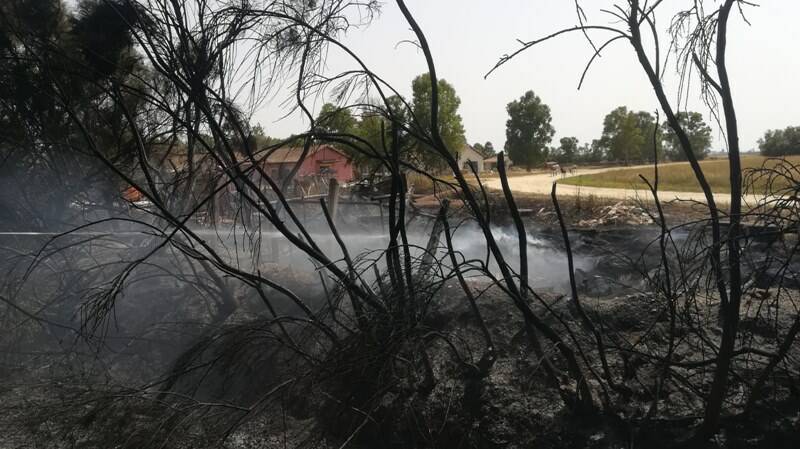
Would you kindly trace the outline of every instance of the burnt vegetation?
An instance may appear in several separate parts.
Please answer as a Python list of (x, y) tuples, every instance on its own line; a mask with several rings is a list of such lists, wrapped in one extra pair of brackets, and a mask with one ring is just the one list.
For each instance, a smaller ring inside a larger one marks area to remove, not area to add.
[[(664, 18), (661, 1), (616, 1), (605, 8), (614, 25), (588, 23), (581, 4), (575, 2), (579, 25), (528, 42), (499, 61), (496, 69), (513, 70), (513, 57), (535, 57), (535, 47), (568, 33), (582, 33), (597, 57), (612, 43), (629, 43), (654, 91), (658, 110), (653, 140), (662, 120), (671, 128), (706, 197), (699, 220), (672, 223), (659, 199), (658, 158), (645, 208), (655, 224), (635, 252), (610, 251), (605, 260), (624, 269), (622, 296), (598, 299), (596, 277), (579, 267), (580, 257), (599, 241), (570, 228), (568, 203), (552, 188), (552, 225), (542, 232), (557, 251), (565, 295), (539, 286), (543, 277), (529, 266), (541, 238), (508, 185), (504, 153), (496, 157), (503, 192), (487, 192), (478, 172), (463, 169), (440, 134), (436, 61), (424, 32), (403, 0), (380, 5), (370, 0), (86, 0), (71, 8), (57, 0), (10, 0), (0, 3), (0, 225), (2, 330), (0, 334), (0, 447), (676, 447), (796, 447), (800, 427), (798, 273), (798, 168), (785, 161), (741, 173), (734, 94), (725, 65), (728, 22), (745, 18), (748, 1), (684, 1), (689, 8)], [(348, 29), (369, 23), (380, 7), (400, 9), (430, 73), (430, 111), (423, 124), (400, 94), (339, 40)], [(683, 77), (700, 79), (702, 94), (722, 127), (730, 163), (730, 204), (719, 207), (697, 160), (675, 102), (661, 83), (669, 55)], [(384, 178), (377, 193), (319, 178), (312, 187), (295, 179), (303, 160), (321, 144), (332, 144)], [(308, 118), (308, 131), (287, 139), (265, 139), (251, 124), (252, 112), (281, 86), (293, 89), (289, 103)], [(311, 104), (332, 93), (341, 108), (376, 119), (376, 139), (331, 130), (316, 123)], [(287, 145), (299, 149), (300, 159), (285, 173), (269, 172), (264, 161)], [(422, 209), (414, 201), (414, 182), (433, 185), (435, 204)], [(350, 59), (351, 69), (328, 74), (325, 60), (333, 54)], [(466, 231), (481, 249), (468, 254), (458, 236)], [(660, 36), (655, 18), (671, 21), (670, 36)], [(743, 193), (759, 196), (758, 204), (743, 203)], [(373, 222), (356, 219), (372, 213)]]

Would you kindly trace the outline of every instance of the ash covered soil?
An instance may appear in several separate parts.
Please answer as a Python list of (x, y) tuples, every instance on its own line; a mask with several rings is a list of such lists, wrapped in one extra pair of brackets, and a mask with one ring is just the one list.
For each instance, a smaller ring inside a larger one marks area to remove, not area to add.
[[(488, 378), (472, 379), (454, 359), (453, 347), (476, 363), (485, 349), (479, 330), (457, 283), (447, 285), (425, 323), (446, 337), (429, 347), (436, 384), (428, 391), (418, 391), (398, 385), (381, 394), (377, 407), (369, 412), (369, 426), (359, 427), (367, 418), (359, 411), (341, 411), (335, 416), (329, 415), (331, 404), (325, 388), (338, 388), (329, 384), (317, 385), (312, 394), (296, 398), (305, 404), (300, 415), (271, 413), (255, 418), (233, 434), (223, 446), (230, 449), (296, 447), (338, 448), (346, 441), (350, 447), (536, 448), (601, 448), (644, 447), (674, 447), (689, 436), (690, 429), (701, 421), (702, 401), (681, 386), (666, 387), (656, 399), (661, 413), (657, 419), (646, 418), (653, 399), (651, 384), (658, 374), (655, 368), (644, 363), (646, 354), (664, 354), (669, 340), (669, 325), (663, 305), (643, 294), (611, 298), (584, 298), (583, 307), (596, 323), (601, 323), (608, 348), (641, 346), (641, 351), (632, 351), (628, 362), (611, 364), (612, 372), (625, 372), (616, 388), (608, 393), (617, 405), (613, 418), (580, 416), (567, 412), (556, 388), (551, 388), (526, 334), (518, 312), (499, 288), (489, 288), (480, 300), (482, 314), (494, 338), (497, 358)], [(800, 441), (800, 414), (797, 409), (797, 396), (784, 392), (776, 395), (766, 414), (746, 422), (728, 421), (711, 448), (795, 448)], [(545, 295), (536, 309), (554, 328), (568, 324), (574, 331), (574, 338), (583, 348), (591, 348), (592, 336), (583, 330), (573, 302), (560, 295)], [(750, 297), (742, 326), (753, 328), (752, 343), (766, 349), (773, 348), (771, 327), (748, 306), (759, 299)], [(705, 356), (701, 347), (686, 343), (677, 345), (673, 358), (687, 365), (703, 362)], [(712, 324), (716, 320), (713, 303), (703, 304), (709, 339), (719, 339), (720, 329)], [(586, 354), (597, 374), (602, 369), (594, 351)], [(678, 328), (678, 334), (684, 338), (690, 330)], [(793, 348), (791, 358), (800, 356), (800, 348)], [(589, 379), (591, 386), (599, 388), (597, 380)], [(472, 286), (478, 289), (483, 286), (476, 281)], [(558, 388), (571, 388), (566, 382)]]
[[(710, 343), (717, 345), (721, 334), (715, 296), (679, 297), (675, 306), (684, 317), (671, 327), (666, 300), (648, 292), (646, 277), (657, 263), (656, 226), (630, 223), (647, 214), (631, 205), (604, 204), (606, 222), (586, 223), (579, 213), (573, 216), (572, 245), (576, 256), (586, 263), (576, 270), (577, 288), (586, 313), (599, 328), (607, 350), (617, 355), (608, 359), (614, 386), (605, 378), (593, 334), (586, 329), (566, 288), (567, 274), (548, 273), (547, 288), (530, 301), (535, 312), (572, 346), (589, 368), (586, 379), (597, 395), (598, 405), (611, 404), (601, 414), (590, 416), (569, 412), (563, 397), (573, 397), (575, 388), (554, 345), (539, 336), (546, 357), (559, 375), (556, 384), (549, 378), (517, 308), (501, 288), (477, 277), (467, 279), (494, 342), (494, 363), (485, 378), (475, 374), (487, 347), (465, 294), (454, 280), (447, 281), (433, 298), (413, 332), (423, 335), (430, 373), (419, 372), (419, 359), (382, 364), (380, 354), (357, 337), (346, 338), (339, 358), (328, 360), (317, 332), (305, 335), (303, 347), (289, 351), (272, 337), (275, 330), (253, 294), (235, 290), (242, 306), (217, 328), (224, 337), (209, 339), (205, 332), (188, 328), (158, 338), (183, 342), (159, 357), (146, 350), (111, 365), (111, 372), (123, 372), (138, 364), (156, 365), (152, 374), (170, 367), (170, 361), (209, 340), (210, 358), (229, 356), (221, 366), (176, 384), (172, 395), (163, 395), (156, 387), (126, 389), (112, 383), (77, 384), (83, 373), (75, 372), (75, 385), (62, 377), (59, 384), (30, 381), (66, 363), (40, 364), (25, 384), (9, 382), (2, 387), (4, 428), (13, 429), (0, 438), (0, 447), (119, 447), (330, 448), (417, 447), (472, 448), (671, 447), (685, 439), (702, 418), (703, 403), (697, 390), (706, 387), (709, 373), (695, 368), (707, 365)], [(751, 377), (733, 379), (723, 429), (709, 448), (792, 448), (800, 446), (800, 394), (787, 381), (766, 392), (770, 399), (745, 421), (734, 417), (741, 412), (741, 398), (766, 357), (754, 353), (736, 368)], [(744, 274), (751, 283), (742, 308), (743, 344), (769, 354), (777, 350), (776, 336), (792, 326), (793, 315), (776, 311), (797, 309), (799, 297), (795, 284), (776, 292), (775, 278), (752, 268)], [(178, 308), (163, 305), (168, 293), (151, 283), (146, 302), (166, 314), (162, 321), (183, 322), (207, 318), (204, 305)], [(320, 303), (325, 295), (317, 277), (291, 267), (274, 266), (277, 279)], [(558, 231), (548, 213), (538, 213), (532, 233), (552, 257), (562, 257)], [(662, 371), (657, 361), (671, 346), (675, 380), (654, 393), (654, 386)], [(797, 376), (800, 348), (795, 343), (777, 376)], [(767, 242), (751, 247), (755, 259), (769, 252)], [(143, 302), (122, 303), (120, 313), (142, 307)], [(292, 313), (297, 312), (288, 303), (281, 306)], [(689, 233), (677, 231), (678, 242)], [(416, 350), (401, 353), (419, 355)]]

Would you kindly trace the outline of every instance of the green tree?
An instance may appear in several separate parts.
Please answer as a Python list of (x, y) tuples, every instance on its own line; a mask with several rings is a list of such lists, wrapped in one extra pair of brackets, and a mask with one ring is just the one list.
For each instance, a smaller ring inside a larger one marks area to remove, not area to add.
[[(271, 137), (266, 134), (261, 124), (257, 123), (256, 125), (252, 126), (248, 140), (251, 151), (257, 151), (269, 146), (279, 143), (282, 139)], [(209, 141), (214, 140), (209, 137)]]
[(662, 143), (663, 135), (661, 129), (657, 128), (653, 115), (645, 111), (640, 111), (635, 113), (636, 125), (642, 138), (638, 156), (638, 160), (652, 162), (657, 151), (660, 159), (663, 159)]
[[(460, 105), (460, 99), (457, 95), (453, 86), (443, 79), (438, 80), (438, 112), (439, 132), (448, 150), (453, 154), (459, 153), (466, 142), (461, 116), (457, 113)], [(431, 79), (428, 73), (417, 76), (412, 83), (412, 90), (413, 94), (412, 107), (416, 122), (413, 126), (420, 134), (428, 135), (431, 124)], [(435, 154), (431, 148), (419, 141), (416, 147), (416, 156), (423, 165), (429, 168), (441, 168), (443, 162), (439, 156)]]
[(325, 103), (322, 107), (316, 119), (317, 130), (327, 133), (340, 134), (351, 134), (355, 132), (357, 125), (357, 121), (353, 116), (349, 109), (345, 108), (340, 108), (331, 103)]
[(555, 131), (551, 124), (550, 108), (532, 91), (527, 91), (524, 95), (508, 104), (506, 109), (509, 115), (506, 125), (506, 141), (505, 148), (510, 158), (519, 166), (525, 166), (527, 170), (544, 161), (547, 154), (547, 146), (551, 141)]
[[(695, 112), (678, 112), (677, 117), (683, 128), (687, 133), (694, 155), (700, 160), (706, 158), (711, 148), (711, 128), (704, 122), (702, 114)], [(666, 155), (671, 160), (682, 161), (687, 160), (685, 153), (680, 144), (677, 136), (669, 125), (665, 122), (662, 126), (666, 148)]]
[(586, 145), (585, 150), (585, 160), (588, 162), (599, 162), (604, 160), (606, 153), (606, 149), (603, 144), (601, 139), (593, 139), (591, 145)]
[(559, 146), (557, 150), (559, 157), (559, 162), (576, 162), (579, 157), (578, 139), (575, 137), (564, 137), (559, 140)]
[[(83, 136), (83, 131), (91, 136), (96, 149), (119, 168), (130, 173), (133, 169), (136, 144), (120, 103), (124, 103), (135, 121), (146, 116), (140, 112), (141, 97), (110, 88), (111, 84), (121, 83), (145, 93), (150, 87), (141, 81), (150, 77), (132, 50), (132, 40), (126, 20), (132, 20), (134, 14), (128, 2), (88, 0), (78, 2), (75, 9), (68, 8), (59, 0), (20, 0), (0, 3), (0, 107), (0, 212), (0, 217), (43, 226), (52, 221), (61, 221), (72, 212), (68, 205), (78, 199), (88, 199), (94, 203), (111, 205), (122, 187), (118, 178), (108, 171), (92, 153)], [(82, 128), (74, 123), (79, 116)], [(24, 187), (27, 191), (21, 195), (18, 190)], [(53, 190), (53, 181), (60, 186)]]
[(636, 113), (629, 111), (626, 106), (621, 106), (608, 113), (604, 119), (604, 127), (601, 142), (607, 151), (607, 156), (608, 160), (623, 161), (627, 165), (634, 159), (638, 159), (641, 154), (641, 149), (645, 142), (645, 138), (639, 125), (639, 119)]
[(760, 152), (765, 156), (780, 156), (800, 154), (800, 126), (790, 126), (784, 129), (767, 130), (762, 138), (758, 140)]
[(398, 124), (397, 143), (401, 159), (409, 161), (414, 157), (413, 153), (416, 148), (412, 144), (411, 138), (402, 128), (402, 124), (408, 125), (408, 112), (405, 103), (400, 96), (392, 96), (387, 98), (388, 105), (374, 105), (366, 107), (353, 129), (353, 134), (367, 143), (354, 139), (352, 144), (362, 150), (350, 150), (351, 154), (362, 172), (371, 172), (380, 167), (379, 161), (371, 156), (375, 150), (380, 154), (391, 151), (394, 145), (392, 133), (392, 122)]
[(127, 24), (136, 21), (136, 12), (132, 3), (120, 0), (82, 0), (78, 6), (78, 14), (71, 19), (72, 33), (79, 51), (89, 70), (84, 76), (93, 81), (129, 70), (134, 70), (133, 65), (138, 63), (138, 59), (132, 51), (133, 38), (128, 29)]
[[(364, 113), (358, 123), (356, 134), (362, 139), (368, 143), (368, 146), (363, 146), (363, 151), (358, 151), (355, 157), (360, 165), (369, 160), (369, 155), (373, 151), (377, 151), (380, 155), (384, 150), (383, 145), (385, 141), (388, 147), (391, 145), (391, 133), (387, 130), (388, 122), (384, 117), (376, 113)], [(363, 145), (357, 144), (360, 148)]]

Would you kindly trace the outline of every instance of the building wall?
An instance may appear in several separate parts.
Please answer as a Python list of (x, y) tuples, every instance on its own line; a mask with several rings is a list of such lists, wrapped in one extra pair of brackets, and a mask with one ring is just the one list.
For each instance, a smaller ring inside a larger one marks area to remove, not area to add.
[[(313, 154), (306, 158), (299, 171), (299, 176), (320, 175), (330, 178), (334, 178), (343, 183), (352, 181), (354, 178), (354, 169), (352, 161), (337, 151), (328, 146), (324, 146)], [(323, 167), (327, 169), (323, 175)]]
[[(341, 183), (351, 182), (355, 178), (353, 162), (342, 154), (328, 146), (324, 146), (317, 151), (307, 156), (300, 167), (297, 173), (297, 177), (316, 176), (321, 176), (327, 178), (335, 178)], [(272, 177), (281, 178), (287, 175), (291, 171), (295, 164), (294, 162), (270, 163), (266, 164), (267, 171)], [(324, 172), (322, 168), (327, 168)]]
[(478, 153), (470, 148), (466, 146), (459, 154), (458, 160), (459, 166), (462, 171), (471, 172), (470, 168), (467, 164), (468, 162), (472, 162), (476, 165), (476, 169), (479, 173), (484, 171), (484, 165), (483, 156)]
[[(492, 158), (490, 159), (484, 159), (484, 169), (488, 171), (491, 170), (496, 170), (497, 168), (497, 162), (496, 158)], [(507, 169), (513, 166), (513, 161), (511, 161), (506, 155), (505, 160), (505, 165)]]

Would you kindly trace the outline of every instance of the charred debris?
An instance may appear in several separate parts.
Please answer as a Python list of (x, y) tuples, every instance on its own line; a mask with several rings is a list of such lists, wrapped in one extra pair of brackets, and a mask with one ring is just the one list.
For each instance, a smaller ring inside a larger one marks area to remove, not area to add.
[[(613, 1), (614, 26), (589, 24), (578, 2), (579, 25), (521, 45), (498, 62), (497, 70), (522, 52), (569, 32), (585, 34), (598, 55), (609, 43), (628, 41), (655, 93), (661, 117), (673, 128), (706, 198), (686, 221), (659, 200), (658, 169), (641, 204), (598, 205), (599, 214), (577, 216), (574, 201), (561, 198), (554, 183), (551, 197), (525, 201), (510, 189), (504, 153), (495, 159), (502, 190), (488, 192), (474, 164), (464, 164), (441, 135), (436, 58), (424, 32), (403, 0), (384, 4), (403, 15), (430, 73), (430, 106), (426, 120), (339, 38), (350, 28), (370, 21), (380, 5), (370, 1), (194, 1), (121, 0), (81, 1), (77, 10), (54, 0), (13, 0), (0, 5), (2, 189), (0, 379), (0, 447), (365, 447), (796, 447), (800, 433), (799, 361), (797, 168), (787, 161), (741, 174), (733, 93), (725, 64), (727, 24), (750, 5), (745, 1), (695, 2), (673, 17), (672, 48), (660, 48), (655, 23), (663, 2)], [(731, 165), (730, 205), (718, 205), (662, 81), (667, 52), (681, 61), (680, 70), (700, 76), (703, 97), (718, 111)], [(250, 110), (279, 85), (291, 87), (293, 109), (306, 116), (308, 131), (285, 140), (264, 139), (250, 123)], [(369, 138), (324, 127), (309, 111), (315, 98), (331, 90), (340, 108), (374, 118), (377, 134)], [(335, 51), (349, 58), (352, 69), (327, 74), (326, 57)], [(742, 192), (761, 196), (757, 204), (742, 203)]]

